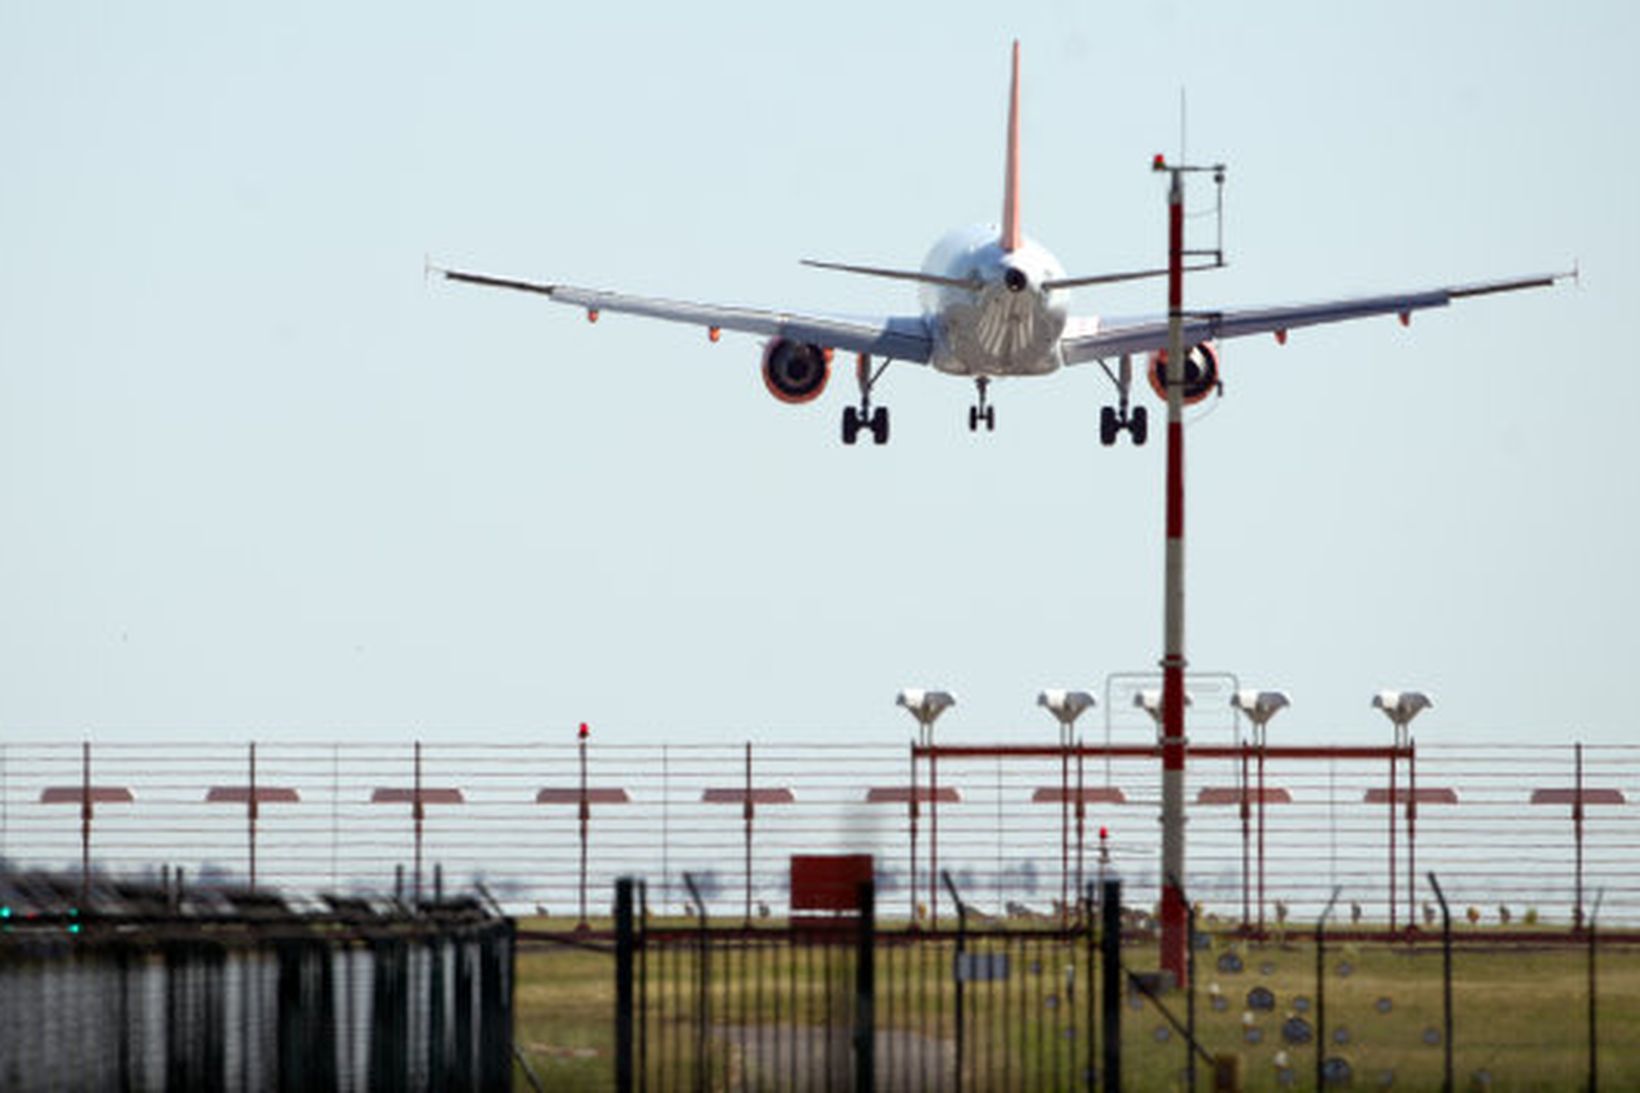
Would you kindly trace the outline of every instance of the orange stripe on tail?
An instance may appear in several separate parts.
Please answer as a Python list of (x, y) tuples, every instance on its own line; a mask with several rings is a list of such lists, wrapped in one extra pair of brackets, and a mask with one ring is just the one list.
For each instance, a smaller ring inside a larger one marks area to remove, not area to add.
[(1020, 176), (1019, 127), (1020, 47), (1017, 38), (1013, 44), (1004, 201), (1000, 245), (1004, 252), (1012, 253), (1022, 245), (1023, 239), (1020, 223), (1019, 188)]

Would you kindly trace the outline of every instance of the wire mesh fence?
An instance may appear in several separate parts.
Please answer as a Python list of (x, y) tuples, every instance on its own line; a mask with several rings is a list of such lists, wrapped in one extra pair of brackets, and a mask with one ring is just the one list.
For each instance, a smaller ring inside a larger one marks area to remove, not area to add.
[[(674, 914), (690, 901), (679, 880), (689, 870), (710, 898), (751, 918), (784, 913), (786, 861), (796, 851), (873, 853), (884, 918), (939, 916), (938, 870), (949, 869), (974, 905), (1051, 914), (1085, 883), (1120, 874), (1136, 904), (1154, 900), (1157, 884), (1159, 763), (1141, 747), (1107, 752), (1097, 743), (1020, 755), (958, 749), (811, 744), (669, 745), (425, 743), (388, 744), (0, 744), (0, 857), (13, 869), (51, 869), (63, 876), (156, 878), (162, 867), (181, 868), (190, 884), (264, 884), (295, 892), (396, 893), (408, 904), (431, 891), (436, 873), (451, 891), (482, 881), (510, 911), (586, 917), (619, 874), (649, 876), (652, 904)], [(1345, 919), (1388, 926), (1431, 925), (1435, 909), (1417, 876), (1437, 869), (1457, 903), (1488, 921), (1570, 926), (1601, 891), (1610, 924), (1640, 921), (1640, 882), (1630, 865), (1640, 847), (1640, 748), (1625, 747), (1425, 745), (1392, 760), (1318, 748), (1299, 756), (1232, 747), (1192, 758), (1189, 773), (1189, 888), (1209, 916), (1266, 923), (1315, 914), (1336, 885)]]
[(647, 912), (641, 881), (616, 894), (614, 984), (608, 990), (618, 1029), (601, 1069), (542, 1068), (568, 1087), (595, 1074), (619, 1089), (1018, 1090), (1213, 1088), (1276, 1090), (1287, 1088), (1632, 1088), (1640, 1078), (1640, 1062), (1628, 1048), (1640, 998), (1640, 963), (1633, 943), (1588, 930), (1573, 944), (1549, 944), (1500, 929), (1472, 930), (1445, 914), (1435, 930), (1399, 935), (1353, 930), (1335, 921), (1336, 906), (1271, 938), (1193, 922), (1190, 974), (1182, 986), (1152, 972), (1155, 939), (1114, 880), (1085, 892), (1093, 913), (1077, 920), (1025, 922), (986, 915), (970, 907), (945, 875), (955, 913), (942, 929), (875, 922), (870, 893), (862, 886), (858, 915), (749, 924), (700, 909), (693, 920), (659, 920)]

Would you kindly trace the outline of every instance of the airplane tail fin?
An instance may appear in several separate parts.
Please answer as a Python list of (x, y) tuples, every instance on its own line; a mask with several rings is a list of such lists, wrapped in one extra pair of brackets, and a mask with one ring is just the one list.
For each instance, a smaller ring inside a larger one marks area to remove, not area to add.
[(1004, 252), (1010, 253), (1018, 249), (1022, 244), (1019, 192), (1020, 178), (1019, 125), (1020, 47), (1017, 38), (1013, 44), (1004, 200), (1001, 229), (1000, 246)]

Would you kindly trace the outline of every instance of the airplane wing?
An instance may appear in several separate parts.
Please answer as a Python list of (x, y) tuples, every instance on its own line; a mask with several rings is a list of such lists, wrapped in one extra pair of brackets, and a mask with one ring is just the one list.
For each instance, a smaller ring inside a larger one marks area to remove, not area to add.
[(622, 313), (722, 330), (788, 338), (848, 352), (866, 353), (903, 362), (928, 364), (933, 342), (923, 318), (910, 316), (865, 319), (811, 315), (652, 298), (558, 284), (538, 283), (441, 268), (440, 273), (449, 280), (539, 294), (557, 302), (579, 307), (595, 319), (601, 312)]
[[(1382, 315), (1398, 315), (1405, 324), (1413, 312), (1446, 306), (1456, 299), (1549, 286), (1576, 273), (1533, 275), (1416, 292), (1348, 298), (1335, 301), (1275, 307), (1187, 313), (1183, 326), (1185, 344), (1271, 332), (1282, 342), (1290, 329)], [(1167, 348), (1168, 326), (1166, 316), (1129, 320), (1116, 319), (1097, 322), (1096, 327), (1061, 339), (1060, 348), (1066, 365), (1130, 354), (1137, 355)]]

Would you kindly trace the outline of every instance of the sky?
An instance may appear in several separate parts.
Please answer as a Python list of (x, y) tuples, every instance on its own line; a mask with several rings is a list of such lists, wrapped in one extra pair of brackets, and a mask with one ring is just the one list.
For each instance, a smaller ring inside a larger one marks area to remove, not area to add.
[[(904, 741), (912, 725), (892, 700), (903, 685), (956, 692), (942, 740), (1054, 740), (1036, 692), (1154, 668), (1161, 650), (1163, 445), (1099, 447), (1098, 412), (1114, 395), (1096, 366), (995, 385), (996, 433), (967, 432), (971, 385), (911, 364), (892, 367), (876, 393), (895, 423), (888, 447), (840, 445), (837, 418), (854, 393), (844, 369), (817, 403), (785, 407), (764, 391), (755, 339), (610, 315), (594, 327), (547, 300), (427, 280), (425, 262), (679, 298), (839, 313), (915, 314), (913, 288), (800, 267), (801, 257), (913, 267), (943, 232), (1000, 214), (1009, 41), (1023, 42), (1024, 225), (1074, 276), (1159, 263), (1165, 251), (1165, 187), (1148, 160), (1179, 147), (1182, 88), (1190, 157), (1226, 161), (1226, 269), (1188, 280), (1189, 306), (1254, 306), (1581, 267), (1579, 285), (1470, 301), (1399, 324), (1384, 319), (1225, 344), (1225, 398), (1190, 416), (1187, 652), (1192, 666), (1291, 694), (1271, 742), (1388, 737), (1368, 698), (1383, 686), (1428, 690), (1420, 742), (1631, 742), (1640, 511), (1634, 419), (1640, 372), (1624, 360), (1639, 283), (1637, 8), (1625, 3), (878, 4), (764, 5), (10, 3), (0, 13), (0, 740), (567, 739), (582, 720), (608, 741)], [(1079, 290), (1076, 313), (1160, 312), (1163, 285)]]

